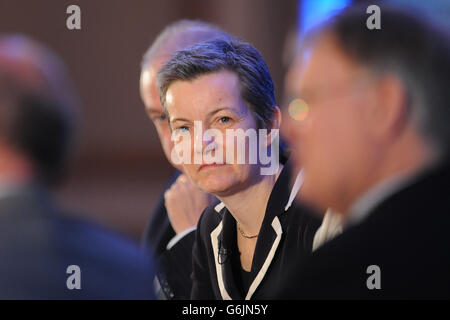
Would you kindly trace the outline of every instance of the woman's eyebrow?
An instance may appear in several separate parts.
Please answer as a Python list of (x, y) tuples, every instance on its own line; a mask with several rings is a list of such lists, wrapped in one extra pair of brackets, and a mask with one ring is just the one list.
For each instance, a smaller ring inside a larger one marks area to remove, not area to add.
[(222, 107), (220, 107), (212, 111), (208, 112), (207, 116), (212, 116), (217, 113), (224, 110), (228, 110), (234, 113), (236, 113), (236, 110), (233, 108), (226, 106)]
[(171, 119), (170, 122), (177, 122), (177, 121), (190, 122), (188, 123), (192, 122), (192, 121), (185, 118), (181, 118), (179, 117), (177, 118)]
[[(228, 110), (234, 113), (238, 113), (234, 108), (226, 106), (222, 107), (220, 107), (207, 113), (207, 116), (210, 117), (219, 112), (224, 110)], [(191, 123), (194, 121), (185, 118), (179, 117), (175, 117), (177, 118), (170, 119), (170, 122), (175, 123), (173, 122), (181, 121)]]

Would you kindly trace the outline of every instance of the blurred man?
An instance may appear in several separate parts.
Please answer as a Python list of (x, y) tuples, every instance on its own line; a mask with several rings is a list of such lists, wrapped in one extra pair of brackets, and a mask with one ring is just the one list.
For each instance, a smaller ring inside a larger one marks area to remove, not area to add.
[(73, 127), (73, 117), (76, 110), (76, 101), (63, 64), (56, 55), (44, 47), (22, 36), (0, 36), (0, 299), (152, 299), (152, 268), (147, 257), (140, 254), (139, 249), (122, 239), (93, 225), (70, 218), (54, 205), (50, 198), (50, 187), (60, 180), (64, 167)]
[(450, 298), (450, 204), (447, 197), (450, 186), (450, 164), (447, 156), (450, 137), (450, 97), (448, 87), (450, 80), (450, 41), (448, 33), (413, 15), (399, 10), (381, 7), (381, 30), (369, 30), (366, 26), (366, 7), (354, 7), (333, 18), (310, 36), (308, 50), (293, 67), (289, 78), (294, 84), (300, 108), (292, 114), (299, 120), (289, 135), (294, 158), (305, 170), (305, 180), (301, 191), (302, 199), (320, 208), (328, 207), (342, 214), (344, 232), (318, 249), (307, 264), (293, 271), (294, 280), (284, 286), (280, 297), (299, 298)]
[[(306, 106), (299, 101), (296, 97), (297, 83), (296, 74), (301, 68), (300, 61), (297, 61), (295, 72), (287, 72), (284, 82), (285, 86), (284, 90), (283, 103), (284, 104), (282, 117), (284, 125), (280, 128), (282, 136), (286, 138), (286, 140), (293, 136), (295, 137), (295, 131), (299, 121), (307, 114), (302, 110)], [(314, 251), (328, 241), (329, 241), (342, 232), (342, 219), (341, 215), (333, 212), (329, 208), (323, 207), (320, 212), (324, 213), (322, 219), (322, 223), (316, 232), (313, 240), (312, 249)], [(292, 43), (287, 47), (289, 51), (285, 50), (285, 54), (287, 53), (291, 57), (286, 63), (287, 68), (292, 64), (298, 51), (302, 50), (301, 48), (297, 48), (298, 42), (298, 34), (296, 33), (295, 38), (290, 38), (289, 41), (291, 42), (295, 41), (295, 44)], [(301, 171), (302, 167), (297, 156), (297, 160), (293, 162), (296, 169)], [(302, 199), (296, 199), (296, 201), (302, 201)], [(295, 154), (297, 150), (294, 150), (294, 156)]]
[(204, 209), (215, 200), (213, 196), (206, 194), (193, 184), (187, 176), (181, 172), (181, 166), (177, 166), (170, 157), (173, 146), (168, 120), (161, 104), (156, 85), (156, 75), (159, 70), (177, 50), (184, 49), (199, 42), (220, 38), (229, 38), (229, 35), (214, 25), (199, 21), (180, 20), (166, 27), (159, 35), (144, 55), (140, 81), (140, 92), (148, 115), (154, 124), (167, 159), (178, 171), (170, 181), (165, 191), (153, 213), (143, 239), (144, 246), (151, 247), (158, 258), (161, 269), (157, 277), (157, 284), (158, 296), (163, 299), (189, 299), (192, 283), (191, 277), (192, 269), (192, 248), (195, 237), (195, 230), (199, 218)]

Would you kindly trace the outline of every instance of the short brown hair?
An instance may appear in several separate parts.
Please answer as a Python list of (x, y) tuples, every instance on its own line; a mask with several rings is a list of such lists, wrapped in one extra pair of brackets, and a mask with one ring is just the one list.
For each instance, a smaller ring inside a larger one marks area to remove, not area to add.
[(158, 74), (157, 82), (161, 100), (163, 106), (165, 109), (165, 95), (171, 83), (177, 80), (191, 80), (201, 75), (226, 70), (232, 71), (238, 76), (241, 87), (241, 95), (256, 118), (258, 127), (269, 127), (273, 119), (276, 104), (274, 94), (274, 85), (268, 68), (262, 56), (257, 49), (250, 44), (237, 39), (233, 39), (229, 41), (223, 40), (214, 40), (200, 43), (184, 50), (178, 51), (173, 58), (168, 61), (161, 69)]

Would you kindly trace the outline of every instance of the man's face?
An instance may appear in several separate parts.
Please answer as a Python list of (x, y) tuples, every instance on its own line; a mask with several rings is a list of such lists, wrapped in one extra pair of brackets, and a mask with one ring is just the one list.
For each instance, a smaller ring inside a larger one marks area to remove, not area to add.
[(370, 173), (370, 168), (373, 158), (372, 138), (366, 126), (369, 106), (374, 103), (370, 74), (345, 56), (330, 36), (323, 36), (315, 45), (306, 60), (294, 64), (287, 78), (292, 95), (299, 99), (290, 105), (290, 113), (288, 139), (293, 150), (292, 156), (296, 166), (304, 168), (305, 178), (299, 197), (319, 208), (331, 207), (341, 212), (346, 212), (351, 204), (366, 186), (364, 181)]
[(140, 89), (141, 97), (145, 105), (146, 112), (153, 123), (156, 129), (165, 155), (169, 162), (176, 168), (181, 170), (181, 166), (174, 164), (171, 160), (171, 151), (173, 147), (173, 143), (171, 140), (171, 134), (169, 124), (160, 101), (159, 95), (156, 84), (156, 77), (159, 70), (165, 62), (166, 58), (156, 58), (147, 65), (141, 72), (140, 85)]
[[(229, 71), (220, 71), (214, 73), (203, 75), (189, 81), (175, 81), (169, 86), (166, 96), (166, 104), (169, 114), (171, 127), (175, 135), (189, 135), (191, 141), (187, 146), (190, 156), (189, 163), (183, 165), (184, 171), (192, 180), (196, 184), (205, 191), (218, 196), (232, 194), (253, 183), (255, 179), (259, 177), (259, 169), (257, 165), (249, 164), (247, 160), (243, 165), (236, 162), (237, 141), (226, 139), (226, 130), (231, 129), (241, 129), (245, 131), (249, 129), (256, 129), (256, 122), (251, 112), (244, 103), (240, 93), (240, 85), (237, 75)], [(206, 166), (205, 160), (201, 163), (195, 163), (194, 158), (195, 154), (216, 156), (218, 151), (222, 154), (221, 163), (214, 163)], [(214, 137), (209, 141), (204, 141), (201, 133), (195, 125), (202, 124), (202, 131), (213, 129), (220, 133), (222, 138)], [(226, 155), (232, 149), (234, 156), (230, 162)], [(248, 150), (248, 139), (245, 143)], [(231, 145), (231, 140), (234, 147), (226, 147)]]

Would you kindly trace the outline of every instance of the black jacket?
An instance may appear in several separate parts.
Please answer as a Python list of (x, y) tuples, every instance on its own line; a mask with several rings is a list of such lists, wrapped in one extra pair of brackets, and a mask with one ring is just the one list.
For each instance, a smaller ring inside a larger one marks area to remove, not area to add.
[(249, 290), (243, 295), (233, 267), (233, 261), (239, 261), (239, 254), (236, 242), (236, 221), (223, 204), (208, 207), (202, 215), (197, 228), (193, 254), (193, 287), (191, 295), (191, 299), (270, 299), (281, 281), (285, 281), (286, 271), (289, 265), (295, 261), (300, 262), (310, 254), (314, 235), (321, 222), (311, 211), (293, 202), (289, 207), (290, 194), (296, 194), (298, 190), (297, 186), (292, 191), (289, 184), (290, 176), (289, 166), (285, 166), (276, 182), (269, 199), (264, 219), (259, 234), (254, 254), (249, 281)]
[[(152, 250), (157, 258), (159, 267), (157, 271), (158, 288), (159, 298), (168, 299), (189, 299), (192, 285), (191, 275), (192, 271), (192, 249), (195, 238), (195, 232), (191, 232), (183, 237), (172, 247), (168, 251), (167, 246), (170, 241), (176, 234), (171, 225), (168, 217), (164, 202), (164, 197), (162, 193), (143, 236), (143, 246)], [(170, 180), (164, 191), (168, 189), (177, 179), (181, 172), (177, 171)]]
[[(413, 183), (394, 194), (374, 208), (368, 217), (360, 223), (350, 227), (339, 236), (316, 251), (308, 262), (292, 271), (290, 280), (286, 283), (280, 293), (281, 298), (385, 299), (450, 298), (450, 163), (446, 162), (423, 174)], [(367, 268), (373, 264), (379, 267), (381, 289), (368, 289), (367, 282), (372, 283), (375, 272)]]

